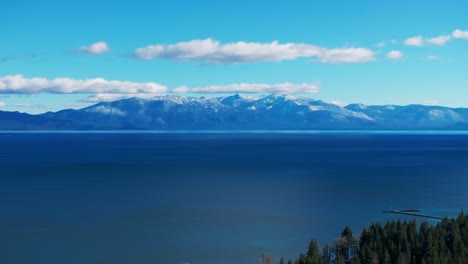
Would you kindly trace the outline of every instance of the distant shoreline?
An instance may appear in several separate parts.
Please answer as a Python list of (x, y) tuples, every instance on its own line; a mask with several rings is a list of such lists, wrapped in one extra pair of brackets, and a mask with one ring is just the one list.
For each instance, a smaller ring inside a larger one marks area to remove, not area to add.
[(0, 130), (0, 134), (19, 133), (31, 133), (46, 134), (50, 133), (77, 134), (355, 134), (357, 135), (362, 134), (385, 135), (468, 135), (468, 130)]

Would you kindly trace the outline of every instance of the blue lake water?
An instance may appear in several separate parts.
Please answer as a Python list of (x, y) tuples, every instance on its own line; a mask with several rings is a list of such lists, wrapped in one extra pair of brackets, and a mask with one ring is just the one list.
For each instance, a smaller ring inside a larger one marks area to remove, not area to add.
[(276, 257), (292, 258), (305, 249), (309, 240), (315, 238), (322, 244), (332, 241), (347, 224), (357, 233), (373, 221), (384, 221), (388, 219), (411, 219), (411, 217), (381, 214), (384, 209), (420, 209), (427, 214), (455, 216), (461, 208), (468, 209), (468, 133), (292, 133), (184, 133), (177, 133), (0, 133), (0, 263), (13, 264), (70, 264), (139, 263), (243, 264), (254, 263), (261, 253), (267, 252)]

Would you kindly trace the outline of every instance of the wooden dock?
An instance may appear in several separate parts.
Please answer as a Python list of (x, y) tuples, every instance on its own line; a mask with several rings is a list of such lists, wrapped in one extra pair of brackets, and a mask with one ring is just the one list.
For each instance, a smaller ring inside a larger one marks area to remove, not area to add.
[(427, 218), (432, 219), (442, 220), (446, 218), (444, 217), (436, 216), (424, 214), (420, 213), (420, 210), (412, 209), (408, 210), (386, 210), (382, 212), (384, 213), (388, 213), (397, 214), (414, 216)]

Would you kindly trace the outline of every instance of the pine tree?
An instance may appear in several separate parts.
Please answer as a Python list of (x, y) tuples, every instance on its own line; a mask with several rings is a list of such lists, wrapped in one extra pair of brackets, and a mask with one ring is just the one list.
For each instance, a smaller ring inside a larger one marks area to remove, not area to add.
[(392, 264), (390, 255), (388, 250), (385, 250), (383, 257), (382, 255), (382, 260), (381, 264)]
[(350, 262), (350, 264), (361, 264), (361, 262), (358, 256), (354, 257)]
[(316, 240), (311, 240), (308, 247), (307, 258), (307, 264), (321, 264), (322, 262), (319, 251), (319, 247), (318, 244)]
[(305, 254), (301, 253), (299, 255), (298, 261), (297, 259), (295, 263), (298, 264), (307, 264), (307, 256)]
[(342, 255), (338, 255), (336, 259), (335, 260), (335, 264), (345, 264), (345, 259)]
[[(334, 264), (346, 263), (351, 264), (402, 264), (468, 264), (468, 218), (462, 211), (456, 219), (446, 218), (433, 226), (424, 221), (417, 230), (417, 220), (408, 221), (389, 221), (383, 226), (379, 223), (374, 223), (363, 230), (358, 241), (353, 238), (351, 229), (346, 227), (333, 247), (326, 246), (323, 250), (322, 259), (320, 257), (319, 247), (315, 239), (309, 243), (307, 254), (300, 254), (294, 264), (314, 264), (321, 263), (330, 264), (333, 253), (336, 257)], [(357, 254), (351, 253), (355, 249)], [(287, 263), (292, 264), (292, 260)], [(280, 264), (284, 263), (283, 259)]]
[(352, 231), (350, 227), (346, 226), (343, 231), (342, 230), (341, 236), (346, 238), (347, 242), (350, 243), (353, 241), (353, 235)]

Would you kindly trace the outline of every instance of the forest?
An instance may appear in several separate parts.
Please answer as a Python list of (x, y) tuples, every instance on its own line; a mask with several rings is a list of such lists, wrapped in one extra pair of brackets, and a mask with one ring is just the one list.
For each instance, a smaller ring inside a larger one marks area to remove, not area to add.
[[(468, 218), (463, 211), (456, 218), (450, 219), (446, 218), (435, 224), (430, 224), (426, 221), (418, 224), (416, 220), (406, 221), (397, 220), (389, 221), (384, 224), (374, 223), (364, 229), (359, 235), (355, 236), (349, 227), (345, 227), (336, 241), (321, 248), (315, 239), (310, 242), (305, 253), (300, 253), (296, 260), (279, 259), (279, 264), (402, 264), (468, 264)], [(258, 260), (258, 264), (271, 264), (275, 263), (270, 255), (264, 254)]]

